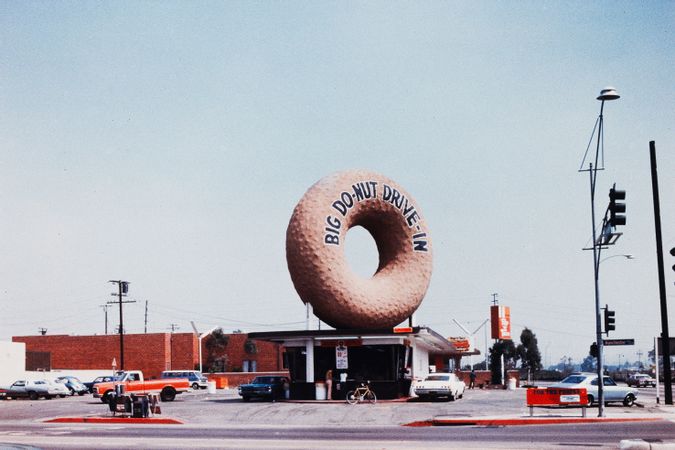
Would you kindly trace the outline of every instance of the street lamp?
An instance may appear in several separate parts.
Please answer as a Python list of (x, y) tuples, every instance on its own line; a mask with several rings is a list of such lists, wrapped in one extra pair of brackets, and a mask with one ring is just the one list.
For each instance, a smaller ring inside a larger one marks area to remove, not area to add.
[(221, 328), (217, 326), (204, 333), (199, 333), (193, 321), (191, 321), (192, 329), (193, 327), (194, 333), (198, 339), (199, 364), (199, 372), (202, 373), (202, 339), (208, 336), (216, 330)]
[(624, 257), (627, 259), (635, 259), (635, 257), (631, 254), (617, 254), (619, 255), (614, 255), (606, 257), (599, 261), (599, 263), (601, 263), (609, 259), (619, 257)]
[[(603, 114), (605, 102), (615, 100), (621, 98), (615, 88), (611, 87), (605, 87), (597, 98), (601, 103), (600, 113), (594, 128), (579, 171), (588, 171), (590, 180), (591, 213), (592, 219), (592, 241), (594, 277), (595, 305), (596, 321), (596, 339), (598, 351), (597, 362), (599, 411), (597, 416), (604, 417), (603, 360), (603, 347), (601, 321), (601, 314), (599, 290), (599, 272), (600, 256), (602, 245), (598, 245), (596, 232), (595, 209), (595, 192), (599, 158), (602, 150), (602, 168), (599, 170), (604, 170), (604, 148), (603, 125)], [(589, 162), (588, 169), (583, 168), (596, 129), (597, 127), (597, 141), (594, 162)]]

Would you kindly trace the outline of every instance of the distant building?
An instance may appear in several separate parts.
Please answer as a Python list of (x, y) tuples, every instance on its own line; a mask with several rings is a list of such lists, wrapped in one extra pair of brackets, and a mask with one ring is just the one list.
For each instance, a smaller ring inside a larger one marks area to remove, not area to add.
[[(16, 336), (12, 339), (15, 343), (20, 342), (25, 344), (26, 352), (50, 353), (51, 357), (51, 368), (56, 369), (112, 371), (114, 361), (118, 370), (121, 364), (119, 335), (96, 335), (82, 336), (60, 335), (37, 335), (35, 336)], [(199, 339), (192, 333), (150, 333), (146, 334), (124, 334), (124, 369), (142, 370), (147, 378), (159, 377), (162, 371), (167, 370), (194, 369), (199, 367)], [(219, 355), (211, 355), (206, 344), (208, 337), (202, 342), (202, 359), (204, 372), (209, 372), (207, 362), (219, 358), (226, 363), (221, 367), (226, 371), (273, 371), (282, 369), (283, 361), (280, 345), (274, 343), (250, 340), (245, 333), (227, 335), (227, 344), (219, 350)]]

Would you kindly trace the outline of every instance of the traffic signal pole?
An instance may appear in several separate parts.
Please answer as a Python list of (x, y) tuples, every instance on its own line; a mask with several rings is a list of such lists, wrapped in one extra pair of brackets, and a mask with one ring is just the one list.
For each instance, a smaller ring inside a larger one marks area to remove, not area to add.
[[(668, 325), (668, 320), (666, 290), (665, 281), (662, 237), (660, 215), (660, 206), (655, 145), (655, 141), (650, 141), (650, 154), (652, 185), (654, 207), (655, 223), (656, 245), (659, 283), (662, 331), (661, 337), (662, 347), (663, 369), (665, 404), (673, 406), (670, 358), (671, 354), (669, 346), (670, 340)], [(659, 361), (655, 361), (657, 365)]]
[[(592, 229), (594, 268), (595, 311), (596, 319), (597, 364), (598, 382), (598, 417), (604, 417), (604, 390), (603, 375), (604, 371), (603, 362), (603, 345), (601, 319), (601, 314), (599, 288), (599, 265), (600, 255), (602, 247), (597, 245), (595, 214), (595, 204), (594, 200), (595, 194), (595, 180), (597, 174), (591, 162), (589, 168), (591, 199)], [(602, 121), (600, 121), (600, 131), (602, 126)], [(597, 151), (596, 153), (596, 165), (597, 163)], [(598, 142), (600, 141), (600, 137), (598, 137)]]

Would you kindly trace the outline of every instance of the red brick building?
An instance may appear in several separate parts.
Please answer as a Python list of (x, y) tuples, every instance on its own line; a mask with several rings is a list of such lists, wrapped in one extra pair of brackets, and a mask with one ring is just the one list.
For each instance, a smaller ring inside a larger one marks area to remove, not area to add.
[[(184, 370), (198, 368), (199, 362), (199, 345), (197, 337), (191, 333), (149, 333), (147, 334), (125, 334), (124, 339), (124, 368), (130, 370), (142, 370), (146, 378), (159, 377), (163, 370)], [(22, 342), (26, 344), (26, 351), (35, 352), (47, 352), (51, 354), (51, 368), (78, 370), (112, 369), (112, 361), (116, 359), (117, 369), (121, 367), (119, 335), (74, 336), (66, 335), (13, 336), (13, 342)], [(268, 342), (248, 340), (248, 334), (230, 334), (224, 349), (227, 362), (226, 371), (274, 371), (282, 369), (283, 361), (280, 345)], [(209, 358), (207, 347), (202, 341), (202, 355), (204, 372), (208, 369), (206, 362)]]

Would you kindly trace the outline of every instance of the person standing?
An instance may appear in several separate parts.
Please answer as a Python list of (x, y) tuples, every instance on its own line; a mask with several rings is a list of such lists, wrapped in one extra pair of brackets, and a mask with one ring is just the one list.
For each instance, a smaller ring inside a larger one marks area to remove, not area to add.
[(476, 377), (475, 369), (474, 371), (473, 367), (469, 376), (470, 380), (469, 389), (474, 389)]
[(332, 397), (332, 392), (333, 374), (332, 369), (328, 369), (325, 375), (326, 391), (327, 395), (326, 399), (331, 401)]

